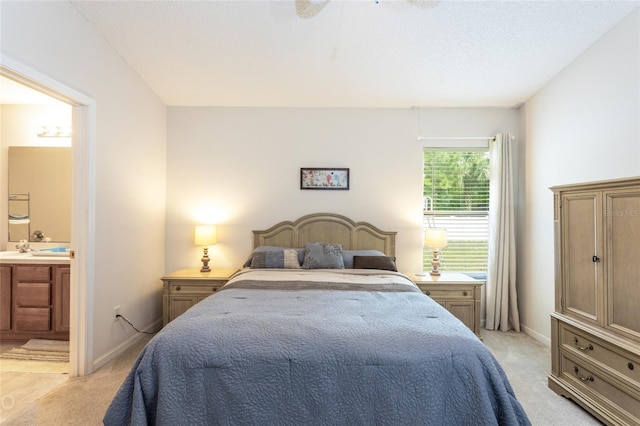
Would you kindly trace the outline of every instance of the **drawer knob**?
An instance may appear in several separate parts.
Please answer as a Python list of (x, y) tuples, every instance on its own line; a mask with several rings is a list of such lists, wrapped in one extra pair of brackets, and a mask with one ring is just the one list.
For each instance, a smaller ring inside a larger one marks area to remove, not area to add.
[(588, 350), (593, 350), (593, 348), (592, 344), (588, 344), (587, 346), (583, 347), (578, 344), (578, 338), (576, 337), (574, 337), (574, 343), (578, 350), (585, 352), (590, 351)]
[(176, 288), (176, 291), (180, 291), (181, 289), (180, 285), (179, 287), (178, 285)]
[(584, 382), (589, 381), (593, 382), (594, 380), (592, 376), (590, 375), (586, 377), (583, 377), (579, 375), (579, 370), (577, 366), (574, 366), (574, 371), (576, 375), (580, 380)]
[(463, 293), (463, 296), (467, 296), (468, 294), (467, 290), (466, 292), (465, 290)]
[(430, 291), (426, 291), (424, 292), (426, 295), (430, 295)]
[(629, 370), (634, 370), (634, 364), (631, 362), (629, 362), (628, 365)]

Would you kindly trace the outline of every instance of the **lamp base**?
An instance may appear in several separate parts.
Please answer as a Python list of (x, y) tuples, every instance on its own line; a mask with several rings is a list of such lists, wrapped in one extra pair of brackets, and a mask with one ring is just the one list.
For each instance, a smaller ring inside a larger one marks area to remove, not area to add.
[(203, 250), (203, 256), (201, 259), (203, 265), (200, 271), (203, 272), (209, 272), (212, 270), (211, 269), (208, 264), (209, 264), (210, 259), (208, 255), (208, 248), (205, 247)]
[(432, 270), (430, 273), (431, 276), (439, 276), (441, 275), (439, 271), (439, 259), (438, 250), (434, 248), (433, 253), (433, 258), (431, 262), (432, 266)]

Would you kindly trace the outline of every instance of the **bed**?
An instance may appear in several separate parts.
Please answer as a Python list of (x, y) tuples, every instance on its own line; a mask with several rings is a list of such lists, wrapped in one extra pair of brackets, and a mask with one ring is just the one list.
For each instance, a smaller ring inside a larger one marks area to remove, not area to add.
[(368, 223), (333, 214), (312, 214), (293, 221), (282, 222), (266, 230), (253, 232), (254, 248), (243, 267), (221, 290), (189, 309), (156, 334), (141, 352), (103, 418), (106, 425), (304, 425), (526, 425), (530, 423), (499, 364), (480, 340), (463, 324), (395, 269), (395, 232), (385, 232)]

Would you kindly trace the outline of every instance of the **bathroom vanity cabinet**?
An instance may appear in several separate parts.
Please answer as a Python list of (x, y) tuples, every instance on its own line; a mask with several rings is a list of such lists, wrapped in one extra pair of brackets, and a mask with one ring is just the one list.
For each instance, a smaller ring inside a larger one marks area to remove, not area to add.
[(70, 268), (68, 264), (13, 264), (1, 263), (0, 268), (0, 340), (25, 340), (35, 338), (65, 340), (69, 339), (70, 309)]

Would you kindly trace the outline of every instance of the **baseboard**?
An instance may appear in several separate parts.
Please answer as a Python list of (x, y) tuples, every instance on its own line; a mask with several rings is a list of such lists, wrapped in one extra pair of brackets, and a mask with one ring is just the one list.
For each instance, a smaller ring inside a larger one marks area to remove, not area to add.
[[(144, 333), (136, 333), (116, 347), (94, 360), (93, 365), (93, 373), (109, 362), (115, 359), (124, 353), (128, 349), (146, 336)], [(148, 332), (152, 332), (161, 328), (162, 324), (162, 319), (159, 319), (141, 331)]]
[(551, 346), (551, 339), (526, 326), (526, 325), (521, 324), (520, 326), (521, 328), (522, 333), (523, 332), (530, 337), (542, 344), (550, 348)]

